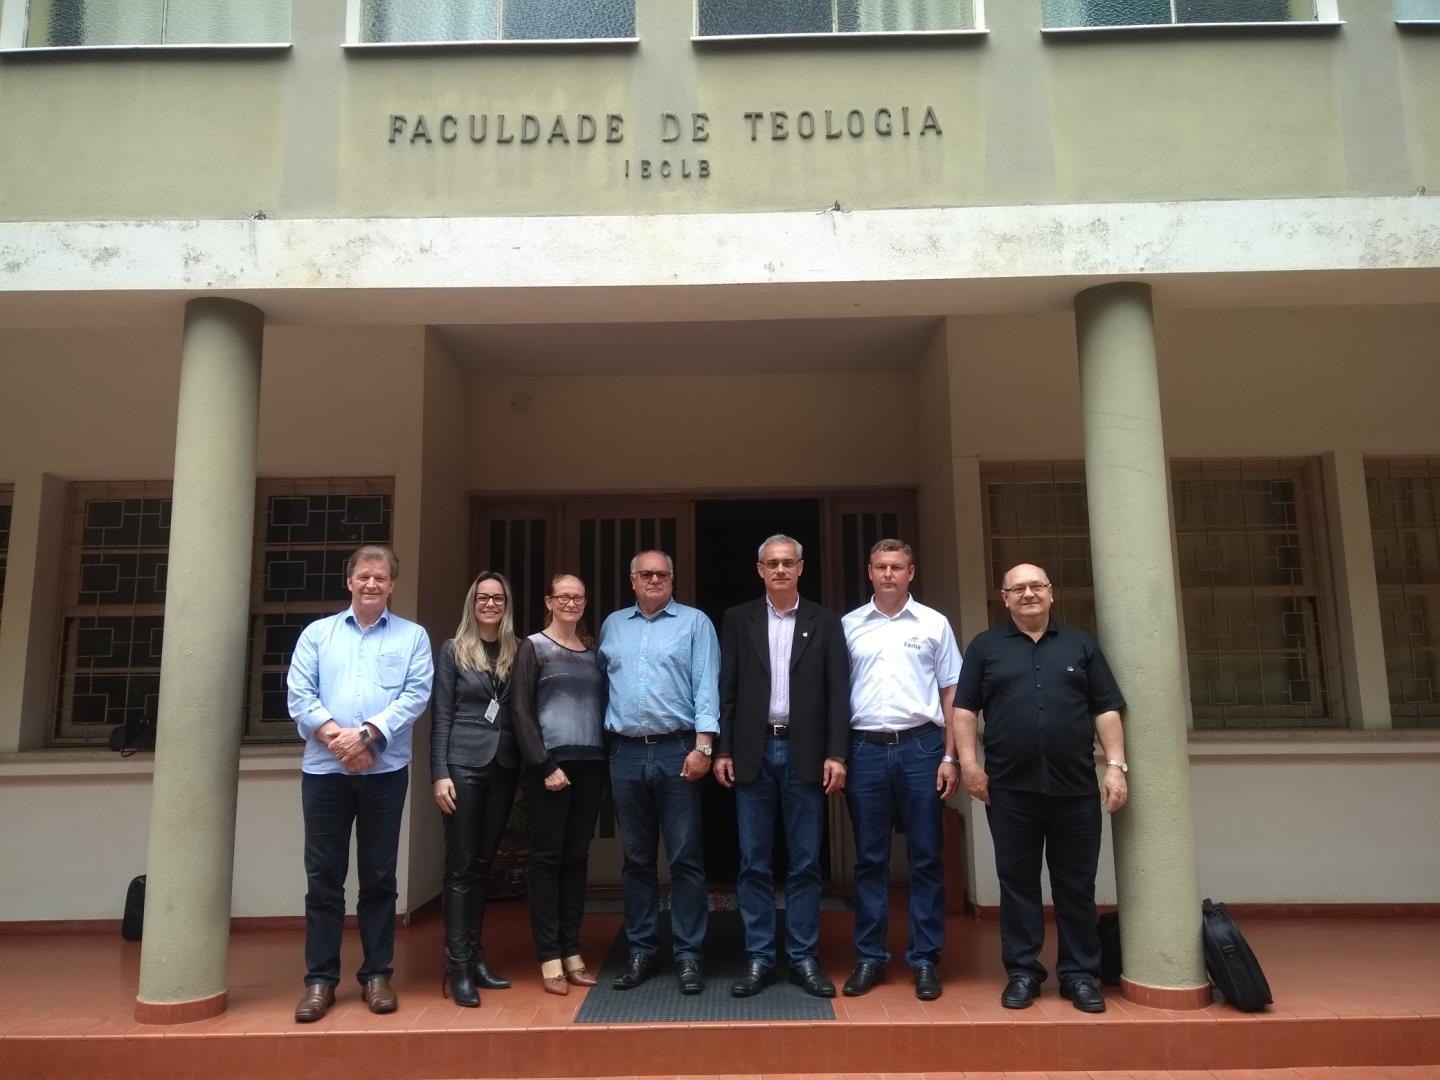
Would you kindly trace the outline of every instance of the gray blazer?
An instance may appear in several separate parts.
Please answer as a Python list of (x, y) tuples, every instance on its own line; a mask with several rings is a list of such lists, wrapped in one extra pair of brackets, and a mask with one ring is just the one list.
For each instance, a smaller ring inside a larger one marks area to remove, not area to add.
[[(450, 778), (450, 766), (482, 767), (494, 761), (507, 768), (519, 767), (520, 757), (513, 731), (510, 686), (507, 682), (498, 687), (489, 673), (461, 669), (456, 660), (453, 641), (445, 641), (436, 662), (432, 703), (431, 757), (432, 781)], [(499, 712), (492, 723), (486, 721), (485, 714), (492, 700), (499, 703)]]

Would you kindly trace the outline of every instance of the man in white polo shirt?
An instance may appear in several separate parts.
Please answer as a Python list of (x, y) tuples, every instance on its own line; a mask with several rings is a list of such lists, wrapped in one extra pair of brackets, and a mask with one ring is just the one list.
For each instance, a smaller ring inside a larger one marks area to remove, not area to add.
[(860, 996), (885, 979), (889, 862), (893, 807), (904, 826), (909, 860), (909, 936), (906, 958), (913, 972), (916, 996), (924, 1001), (939, 998), (942, 988), (937, 966), (944, 935), (944, 891), (942, 865), (942, 804), (958, 787), (958, 769), (946, 718), (950, 714), (962, 658), (947, 618), (914, 600), (908, 592), (915, 573), (912, 548), (898, 539), (882, 539), (871, 548), (867, 573), (874, 592), (872, 601), (844, 616), (843, 625), (851, 661), (851, 761), (845, 791), (856, 836), (856, 910), (854, 940), (858, 963), (843, 987), (847, 996)]

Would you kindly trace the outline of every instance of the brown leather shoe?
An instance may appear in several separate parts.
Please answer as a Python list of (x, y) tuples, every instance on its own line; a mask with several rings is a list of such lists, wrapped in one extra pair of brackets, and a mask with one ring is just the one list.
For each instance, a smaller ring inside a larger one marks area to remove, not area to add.
[(554, 976), (542, 976), (542, 986), (546, 993), (563, 996), (569, 993), (569, 984), (564, 975)]
[(365, 981), (362, 990), (362, 999), (368, 1003), (371, 1013), (384, 1014), (395, 1012), (399, 1002), (386, 976), (375, 976)]
[(584, 965), (577, 968), (565, 970), (564, 977), (569, 983), (576, 986), (588, 987), (597, 985), (597, 980)]
[(334, 987), (324, 984), (308, 984), (304, 995), (296, 1007), (294, 1016), (297, 1023), (308, 1023), (317, 1021), (324, 1017), (335, 1001)]

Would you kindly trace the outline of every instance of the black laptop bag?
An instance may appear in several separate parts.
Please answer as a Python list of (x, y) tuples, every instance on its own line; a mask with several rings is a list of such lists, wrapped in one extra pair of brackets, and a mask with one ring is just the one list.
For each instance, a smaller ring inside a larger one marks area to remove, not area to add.
[(1213, 903), (1207, 897), (1202, 904), (1204, 953), (1210, 978), (1228, 1003), (1245, 1012), (1258, 1012), (1273, 1002), (1271, 991), (1260, 965), (1223, 903)]
[(127, 890), (121, 927), (121, 935), (125, 940), (135, 942), (142, 940), (146, 884), (146, 875), (139, 875), (131, 881)]

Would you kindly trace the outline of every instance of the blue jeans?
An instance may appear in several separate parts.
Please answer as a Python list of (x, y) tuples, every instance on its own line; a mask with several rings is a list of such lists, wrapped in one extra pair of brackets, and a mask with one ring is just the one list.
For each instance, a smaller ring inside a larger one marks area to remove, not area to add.
[(912, 968), (922, 962), (938, 962), (944, 936), (944, 889), (942, 865), (942, 803), (936, 788), (936, 776), (944, 751), (944, 732), (932, 724), (932, 729), (893, 745), (880, 745), (853, 738), (846, 782), (846, 794), (856, 839), (856, 911), (854, 941), (858, 959), (884, 963), (891, 958), (885, 944), (888, 925), (888, 875), (893, 813), (897, 813), (906, 835), (909, 864), (909, 936), (906, 959)]
[(345, 913), (345, 891), (352, 824), (355, 831), (359, 884), (357, 919), (364, 959), (356, 977), (362, 982), (372, 977), (391, 976), (395, 934), (396, 874), (400, 828), (408, 784), (408, 767), (381, 774), (302, 774), (302, 802), (305, 830), (304, 856), (308, 887), (305, 899), (307, 984), (337, 985), (340, 973), (340, 949)]
[(771, 967), (776, 961), (776, 924), (772, 859), (777, 815), (783, 819), (789, 863), (785, 887), (788, 959), (793, 962), (816, 956), (821, 888), (820, 854), (824, 812), (824, 795), (820, 784), (803, 782), (791, 772), (789, 740), (767, 737), (757, 779), (735, 785), (740, 859), (737, 891), (748, 955)]
[(612, 736), (609, 763), (613, 796), (623, 853), (622, 875), (627, 939), (631, 952), (654, 956), (658, 950), (659, 891), (657, 865), (659, 842), (663, 834), (671, 881), (671, 926), (675, 959), (700, 959), (708, 921), (708, 912), (701, 829), (701, 794), (699, 784), (681, 777), (683, 761), (695, 744), (689, 732), (682, 738), (670, 738), (653, 744)]

